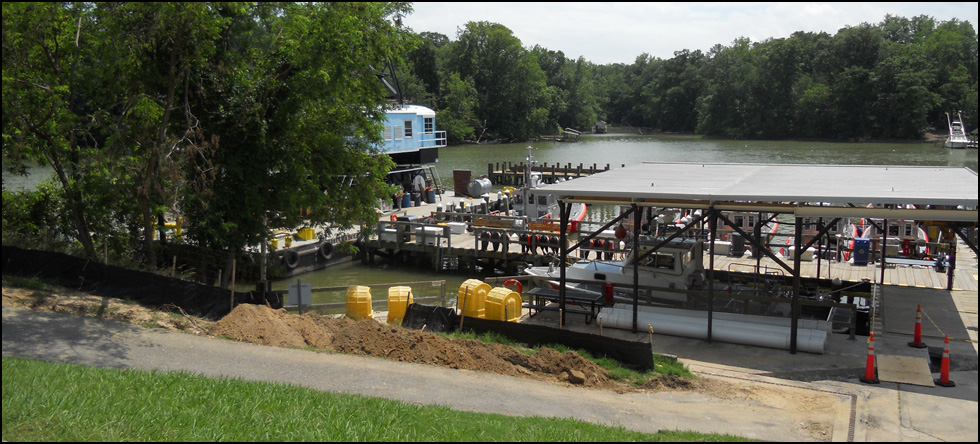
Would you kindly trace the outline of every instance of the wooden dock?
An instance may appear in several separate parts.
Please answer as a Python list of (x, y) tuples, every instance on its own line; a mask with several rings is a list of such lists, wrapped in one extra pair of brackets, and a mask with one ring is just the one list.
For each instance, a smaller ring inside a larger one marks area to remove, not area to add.
[[(604, 168), (593, 164), (589, 166), (580, 163), (577, 167), (569, 163), (562, 167), (561, 164), (550, 164), (546, 162), (540, 165), (532, 166), (531, 171), (540, 173), (544, 183), (548, 184), (555, 183), (559, 180), (567, 180), (590, 176), (610, 169), (610, 164), (606, 164)], [(522, 162), (516, 164), (509, 162), (488, 163), (488, 170), (487, 175), (494, 184), (500, 185), (523, 186), (526, 165)]]
[[(829, 279), (838, 278), (844, 282), (860, 282), (866, 279), (873, 283), (882, 283), (888, 286), (895, 286), (945, 290), (949, 282), (948, 272), (941, 272), (930, 266), (889, 264), (887, 257), (883, 281), (880, 263), (870, 263), (866, 265), (855, 265), (851, 263), (826, 260), (801, 261), (800, 273), (802, 279)], [(791, 275), (770, 258), (764, 257), (758, 260), (754, 258), (716, 255), (714, 259), (714, 268), (719, 271), (739, 273), (754, 273), (757, 268), (765, 273), (787, 276)], [(977, 291), (977, 256), (961, 241), (957, 245), (956, 266), (953, 270), (952, 290)], [(792, 266), (792, 259), (783, 259), (785, 263)], [(705, 268), (709, 267), (709, 259), (705, 256)]]

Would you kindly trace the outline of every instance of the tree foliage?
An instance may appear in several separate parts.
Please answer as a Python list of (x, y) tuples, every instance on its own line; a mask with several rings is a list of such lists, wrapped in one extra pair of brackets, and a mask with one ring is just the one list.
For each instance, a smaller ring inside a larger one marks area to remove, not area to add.
[[(728, 45), (718, 44), (706, 53), (681, 49), (667, 60), (640, 53), (632, 64), (595, 65), (583, 59), (571, 60), (560, 50), (535, 46), (527, 50), (506, 26), (485, 22), (467, 22), (453, 42), (440, 34), (422, 33), (428, 45), (409, 60), (412, 72), (424, 77), (429, 103), (434, 103), (442, 121), (448, 123), (452, 143), (471, 140), (467, 126), (457, 126), (461, 84), (446, 85), (449, 77), (455, 73), (477, 92), (466, 97), (474, 101), (476, 136), (516, 140), (564, 127), (587, 129), (601, 118), (611, 123), (728, 138), (863, 140), (872, 139), (919, 139), (930, 129), (944, 133), (947, 113), (962, 111), (968, 127), (977, 127), (977, 33), (970, 24), (955, 19), (942, 22), (926, 15), (909, 18), (887, 15), (881, 23), (844, 27), (835, 34), (796, 32), (789, 37), (755, 42), (740, 37)], [(457, 127), (464, 134), (452, 136)]]
[(417, 39), (403, 28), (400, 19), (412, 9), (405, 3), (17, 3), (3, 9), (3, 167), (20, 171), (32, 160), (50, 165), (55, 172), (71, 222), (63, 235), (79, 242), (86, 256), (95, 257), (94, 236), (101, 239), (128, 239), (125, 245), (143, 252), (148, 263), (154, 264), (153, 228), (166, 210), (183, 215), (185, 236), (199, 245), (234, 252), (262, 241), (269, 226), (293, 227), (305, 223), (345, 228), (376, 219), (376, 200), (390, 194), (383, 180), (392, 163), (378, 152), (385, 109), (390, 104), (376, 75), (389, 59), (399, 63)]

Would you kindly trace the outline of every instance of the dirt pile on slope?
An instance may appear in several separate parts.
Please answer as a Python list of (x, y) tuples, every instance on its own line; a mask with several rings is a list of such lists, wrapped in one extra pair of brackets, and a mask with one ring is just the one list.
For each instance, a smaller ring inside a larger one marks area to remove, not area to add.
[(506, 375), (556, 381), (569, 381), (569, 374), (575, 374), (585, 380), (579, 384), (591, 388), (616, 389), (618, 384), (611, 381), (606, 370), (575, 352), (561, 352), (548, 348), (543, 348), (533, 355), (527, 355), (511, 347), (499, 344), (489, 344), (469, 339), (451, 339), (434, 334), (407, 329), (397, 326), (382, 324), (374, 320), (353, 320), (309, 313), (297, 315), (259, 305), (241, 305), (216, 323), (209, 333), (214, 336), (265, 345), (293, 347), (309, 347), (342, 353), (364, 355), (415, 363), (440, 365), (452, 368), (491, 372)]

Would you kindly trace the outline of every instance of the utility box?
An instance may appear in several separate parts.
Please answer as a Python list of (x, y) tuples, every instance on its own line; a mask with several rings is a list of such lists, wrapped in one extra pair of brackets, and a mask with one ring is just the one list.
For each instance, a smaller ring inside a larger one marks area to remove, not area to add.
[(395, 228), (384, 228), (383, 231), (379, 235), (379, 240), (383, 242), (396, 242), (397, 238), (397, 234)]
[(450, 228), (451, 234), (465, 234), (467, 226), (467, 224), (463, 222), (448, 222), (447, 224)]
[(467, 187), (470, 182), (472, 174), (471, 170), (453, 170), (454, 194), (458, 197), (467, 196)]
[(866, 238), (854, 238), (854, 245), (852, 255), (854, 265), (866, 266), (868, 264), (870, 256), (870, 239)]
[[(422, 233), (424, 233), (424, 244), (432, 246), (437, 245), (437, 240), (439, 246), (448, 246), (448, 241), (444, 236), (443, 238), (444, 228), (440, 226), (430, 227), (427, 226), (423, 228)], [(419, 238), (422, 234), (420, 233), (415, 236)]]

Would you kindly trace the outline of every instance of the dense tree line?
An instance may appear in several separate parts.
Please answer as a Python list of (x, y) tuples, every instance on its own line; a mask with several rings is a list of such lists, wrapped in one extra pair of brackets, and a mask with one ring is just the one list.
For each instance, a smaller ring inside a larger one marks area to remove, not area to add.
[(235, 253), (264, 239), (268, 227), (294, 227), (306, 220), (343, 229), (376, 219), (375, 202), (392, 194), (384, 179), (392, 164), (387, 156), (377, 156), (388, 97), (376, 75), (387, 61), (403, 58), (413, 37), (400, 23), (411, 7), (402, 3), (10, 3), (3, 7), (3, 168), (18, 171), (37, 161), (54, 170), (56, 183), (24, 196), (3, 191), (4, 239), (14, 232), (35, 242), (61, 239), (93, 260), (106, 249), (155, 264), (154, 227), (166, 211), (183, 216), (183, 236), (195, 245)]
[(969, 23), (957, 20), (939, 22), (925, 15), (908, 19), (889, 15), (881, 23), (842, 28), (837, 34), (796, 32), (791, 37), (754, 42), (741, 38), (726, 46), (719, 44), (706, 53), (679, 49), (670, 60), (640, 54), (632, 64), (597, 65), (580, 58), (572, 61), (560, 51), (539, 47), (527, 48), (503, 25), (484, 22), (466, 23), (453, 41), (441, 34), (421, 33), (422, 44), (407, 57), (407, 65), (400, 70), (410, 97), (439, 111), (441, 127), (447, 130), (450, 142), (497, 140), (524, 140), (565, 127), (587, 130), (600, 118), (614, 124), (729, 138), (865, 140), (870, 139), (918, 139), (933, 127), (939, 133), (946, 132), (947, 112), (962, 111), (968, 127), (977, 128), (977, 33)]

